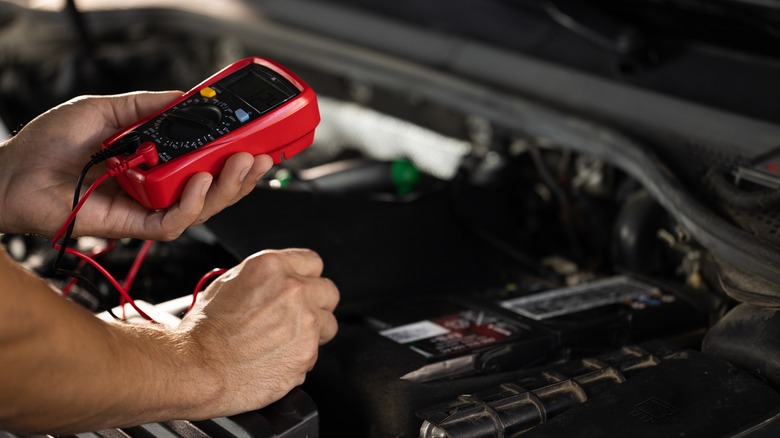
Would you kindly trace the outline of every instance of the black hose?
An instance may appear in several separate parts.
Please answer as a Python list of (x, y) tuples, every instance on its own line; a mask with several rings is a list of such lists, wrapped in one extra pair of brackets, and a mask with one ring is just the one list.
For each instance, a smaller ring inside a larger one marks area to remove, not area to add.
[(736, 186), (726, 178), (725, 174), (721, 170), (713, 168), (709, 170), (705, 176), (705, 182), (713, 191), (716, 197), (727, 205), (734, 208), (752, 212), (776, 208), (780, 206), (780, 190), (775, 189), (755, 191), (743, 190)]

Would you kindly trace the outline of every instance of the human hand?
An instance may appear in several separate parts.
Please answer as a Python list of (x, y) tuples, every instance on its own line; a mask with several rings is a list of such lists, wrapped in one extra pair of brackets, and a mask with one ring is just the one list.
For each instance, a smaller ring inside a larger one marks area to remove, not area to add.
[[(37, 233), (51, 236), (60, 228), (70, 212), (75, 184), (80, 173), (92, 154), (98, 151), (102, 141), (121, 129), (152, 114), (180, 96), (180, 92), (138, 92), (113, 96), (87, 96), (74, 99), (50, 110), (33, 120), (14, 137), (0, 146), (0, 233)], [(198, 173), (189, 180), (178, 203), (165, 210), (149, 211), (136, 201), (123, 193), (113, 181), (106, 181), (90, 198), (79, 213), (73, 236), (88, 235), (112, 238), (130, 237), (157, 240), (174, 240), (188, 227), (205, 222), (208, 218), (242, 198), (254, 188), (257, 180), (273, 166), (272, 158), (265, 155), (254, 157), (248, 153), (238, 153), (228, 159), (216, 180), (208, 173)], [(95, 166), (85, 180), (85, 188), (103, 172)]]
[(323, 267), (321, 258), (312, 251), (300, 249), (265, 251), (254, 255), (220, 277), (206, 289), (195, 308), (184, 319), (178, 328), (195, 348), (194, 354), (212, 381), (216, 375), (221, 387), (216, 391), (217, 399), (200, 406), (201, 411), (192, 412), (193, 419), (235, 414), (263, 407), (281, 398), (294, 387), (303, 383), (306, 373), (313, 368), (318, 354), (318, 346), (327, 342), (335, 336), (338, 328), (333, 312), (339, 300), (338, 290), (330, 280), (320, 277)]

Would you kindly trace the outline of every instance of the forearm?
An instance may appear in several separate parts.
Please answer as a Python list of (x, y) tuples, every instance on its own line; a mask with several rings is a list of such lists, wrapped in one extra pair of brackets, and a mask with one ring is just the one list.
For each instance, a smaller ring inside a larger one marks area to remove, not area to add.
[(218, 393), (219, 383), (201, 367), (185, 336), (158, 326), (144, 327), (104, 323), (86, 311), (56, 295), (45, 282), (15, 265), (2, 253), (0, 258), (0, 334), (0, 370), (0, 429), (30, 432), (74, 432), (172, 419), (202, 417), (203, 409)]

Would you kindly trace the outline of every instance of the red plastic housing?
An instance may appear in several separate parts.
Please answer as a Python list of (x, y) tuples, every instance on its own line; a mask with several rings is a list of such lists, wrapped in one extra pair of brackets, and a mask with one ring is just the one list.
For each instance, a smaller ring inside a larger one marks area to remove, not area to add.
[[(200, 172), (208, 172), (217, 177), (228, 157), (239, 152), (248, 152), (254, 155), (269, 154), (277, 164), (310, 146), (314, 137), (314, 131), (320, 120), (315, 92), (296, 75), (276, 62), (257, 57), (252, 57), (233, 63), (202, 82), (162, 110), (124, 129), (103, 142), (104, 150), (125, 135), (174, 106), (199, 93), (201, 89), (212, 85), (250, 64), (258, 64), (272, 70), (285, 79), (300, 91), (298, 95), (256, 119), (218, 138), (195, 150), (148, 169), (137, 167), (115, 176), (115, 180), (124, 191), (148, 208), (155, 210), (167, 208), (178, 201), (185, 185), (192, 176)], [(107, 161), (109, 168), (120, 164), (120, 158), (115, 157)]]

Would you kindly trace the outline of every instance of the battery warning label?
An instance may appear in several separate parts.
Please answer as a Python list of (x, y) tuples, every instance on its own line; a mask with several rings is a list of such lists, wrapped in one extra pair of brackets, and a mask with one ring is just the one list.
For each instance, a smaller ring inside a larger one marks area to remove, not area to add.
[(386, 330), (380, 332), (380, 334), (398, 343), (404, 344), (449, 333), (448, 329), (437, 324), (431, 321), (422, 321)]
[(464, 310), (439, 317), (387, 329), (378, 333), (394, 341), (408, 346), (413, 350), (427, 357), (437, 357), (464, 352), (493, 345), (525, 334), (525, 329), (496, 314), (490, 312), (474, 310)]
[(626, 303), (645, 296), (663, 295), (657, 287), (625, 276), (617, 276), (575, 286), (551, 290), (498, 303), (503, 307), (524, 316), (537, 320), (541, 320), (575, 313), (599, 307), (620, 303)]

